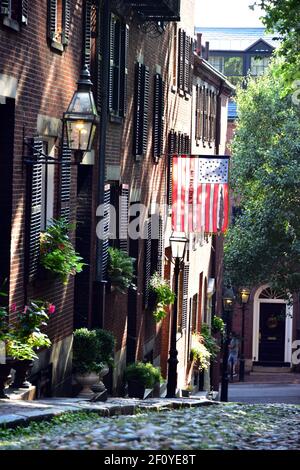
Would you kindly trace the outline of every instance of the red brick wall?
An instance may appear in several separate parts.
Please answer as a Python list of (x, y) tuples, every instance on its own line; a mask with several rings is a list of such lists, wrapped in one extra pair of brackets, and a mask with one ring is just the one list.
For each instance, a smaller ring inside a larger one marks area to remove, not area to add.
[[(24, 303), (27, 286), (29, 298), (44, 298), (56, 304), (57, 312), (50, 321), (49, 330), (51, 339), (55, 341), (71, 334), (73, 327), (73, 279), (66, 288), (59, 283), (44, 282), (34, 283), (29, 286), (24, 285), (24, 236), (25, 232), (26, 176), (25, 168), (22, 162), (23, 142), (23, 125), (25, 130), (25, 137), (33, 137), (37, 132), (37, 120), (38, 114), (46, 115), (54, 118), (61, 119), (63, 113), (66, 109), (76, 86), (80, 71), (82, 22), (81, 15), (81, 0), (71, 0), (71, 28), (69, 44), (63, 53), (50, 49), (47, 40), (47, 2), (31, 0), (28, 6), (28, 25), (21, 26), (21, 32), (16, 32), (0, 24), (0, 73), (15, 77), (18, 81), (15, 114), (14, 158), (13, 179), (13, 218), (11, 240), (10, 302), (15, 302), (20, 306)], [(73, 171), (72, 200), (75, 204), (76, 170)], [(74, 216), (76, 208), (72, 205), (71, 210)]]

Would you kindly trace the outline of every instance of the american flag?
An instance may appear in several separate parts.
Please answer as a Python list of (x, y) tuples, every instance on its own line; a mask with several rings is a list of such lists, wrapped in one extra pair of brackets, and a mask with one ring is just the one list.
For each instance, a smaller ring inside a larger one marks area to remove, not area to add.
[(212, 233), (216, 233), (225, 232), (228, 226), (229, 201), (228, 186), (228, 177), (229, 157), (209, 157), (182, 155), (180, 156), (174, 155), (173, 160), (172, 183), (172, 229), (177, 232)]

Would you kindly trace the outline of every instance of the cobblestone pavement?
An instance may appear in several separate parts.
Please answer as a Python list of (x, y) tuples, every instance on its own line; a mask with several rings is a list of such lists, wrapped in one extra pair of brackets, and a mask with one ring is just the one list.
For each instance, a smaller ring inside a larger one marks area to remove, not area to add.
[(42, 434), (32, 433), (24, 437), (20, 432), (9, 430), (10, 435), (0, 439), (0, 449), (75, 449), (136, 450), (140, 449), (149, 450), (187, 450), (206, 449), (291, 450), (300, 449), (300, 406), (279, 404), (258, 405), (227, 403), (214, 406), (155, 412), (144, 412), (131, 416), (96, 417), (88, 418), (80, 423), (59, 424), (55, 426), (50, 425), (46, 435), (44, 430)]

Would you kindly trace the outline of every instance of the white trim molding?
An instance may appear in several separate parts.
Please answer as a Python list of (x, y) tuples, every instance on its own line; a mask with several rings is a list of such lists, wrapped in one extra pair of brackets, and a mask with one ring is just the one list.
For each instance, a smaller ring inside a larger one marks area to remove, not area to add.
[(262, 286), (257, 289), (254, 296), (253, 307), (253, 328), (252, 351), (252, 360), (256, 362), (259, 360), (259, 339), (260, 307), (261, 303), (277, 303), (286, 304), (286, 313), (285, 336), (285, 341), (284, 362), (291, 363), (292, 353), (292, 335), (293, 313), (293, 306), (284, 299), (266, 299), (268, 298), (261, 299), (259, 298), (262, 292), (270, 286), (266, 284)]

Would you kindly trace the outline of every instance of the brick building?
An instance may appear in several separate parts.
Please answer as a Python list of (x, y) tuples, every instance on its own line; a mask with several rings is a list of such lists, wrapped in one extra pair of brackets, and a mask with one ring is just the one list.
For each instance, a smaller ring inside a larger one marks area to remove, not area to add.
[[(72, 330), (81, 326), (106, 328), (116, 336), (115, 367), (110, 375), (110, 391), (118, 394), (122, 389), (123, 371), (127, 363), (146, 359), (161, 367), (166, 378), (170, 331), (170, 315), (157, 325), (152, 317), (149, 290), (150, 275), (157, 271), (173, 282), (169, 242), (171, 231), (171, 153), (225, 154), (227, 104), (232, 88), (223, 76), (195, 53), (194, 32), (194, 0), (153, 2), (145, 7), (134, 1), (50, 0), (42, 7), (35, 1), (2, 1), (1, 8), (0, 110), (2, 126), (0, 138), (1, 192), (0, 208), (3, 242), (0, 249), (1, 279), (8, 279), (9, 301), (22, 305), (30, 298), (43, 298), (54, 303), (58, 308), (49, 325), (49, 335), (53, 342), (52, 348), (41, 353), (33, 371), (33, 378), (44, 394), (41, 384), (49, 382), (53, 394), (70, 393)], [(200, 235), (191, 238), (180, 280), (178, 327), (178, 386), (182, 389), (191, 379), (189, 357), (191, 331), (199, 331), (202, 320), (210, 324), (212, 314), (221, 314), (222, 261), (222, 238)], [(64, 143), (60, 121), (73, 93), (83, 64), (90, 68), (100, 123), (93, 151), (87, 154), (80, 165), (31, 165), (24, 163), (24, 156), (29, 159), (41, 150), (58, 160), (70, 158), (70, 152)], [(87, 264), (84, 270), (64, 286), (60, 282), (41, 278), (38, 269), (39, 236), (51, 219), (64, 215), (77, 224), (73, 239), (77, 249)], [(127, 294), (119, 294), (108, 287), (106, 271), (109, 245), (120, 248), (136, 259), (135, 268), (137, 290), (129, 290)], [(143, 205), (138, 228), (144, 234), (136, 239), (128, 237), (127, 226), (136, 216), (137, 204)], [(108, 204), (115, 207), (118, 218), (116, 238), (111, 235), (109, 221), (113, 219)], [(199, 104), (199, 89), (208, 94), (209, 100)]]

